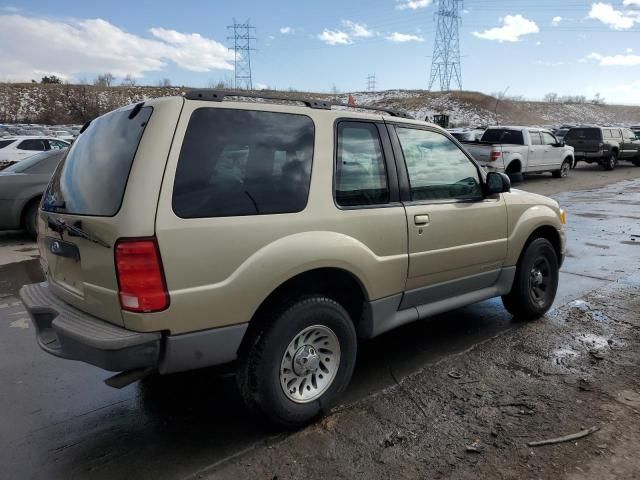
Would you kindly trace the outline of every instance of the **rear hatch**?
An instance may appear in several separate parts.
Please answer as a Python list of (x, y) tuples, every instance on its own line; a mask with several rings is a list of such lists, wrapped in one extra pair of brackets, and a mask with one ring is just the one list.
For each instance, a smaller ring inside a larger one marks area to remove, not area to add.
[(39, 244), (43, 266), (52, 290), (58, 297), (84, 311), (112, 323), (123, 325), (114, 258), (115, 245), (120, 238), (153, 237), (158, 194), (171, 141), (183, 101), (180, 97), (154, 101), (120, 109), (93, 120), (75, 142), (56, 171), (43, 197), (39, 221)]
[(568, 131), (564, 138), (566, 144), (574, 147), (575, 152), (597, 152), (601, 150), (602, 136), (601, 130), (598, 128), (573, 128)]

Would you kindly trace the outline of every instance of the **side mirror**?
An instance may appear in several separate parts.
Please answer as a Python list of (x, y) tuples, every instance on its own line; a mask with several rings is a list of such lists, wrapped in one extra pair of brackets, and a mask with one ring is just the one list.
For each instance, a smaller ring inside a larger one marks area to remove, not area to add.
[(497, 172), (489, 172), (486, 177), (486, 188), (488, 194), (498, 194), (503, 193), (510, 192), (511, 188), (511, 182), (509, 178), (506, 174)]

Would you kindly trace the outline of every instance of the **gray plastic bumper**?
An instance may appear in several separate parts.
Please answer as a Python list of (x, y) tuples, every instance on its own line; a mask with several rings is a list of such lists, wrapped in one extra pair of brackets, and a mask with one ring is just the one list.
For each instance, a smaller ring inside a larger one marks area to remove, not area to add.
[(160, 332), (135, 332), (103, 321), (83, 312), (64, 302), (53, 294), (46, 282), (22, 287), (20, 296), (35, 326), (38, 344), (45, 351), (58, 357), (85, 362), (110, 371), (125, 371), (147, 367), (157, 367), (160, 373), (172, 373), (227, 363), (237, 359), (237, 352), (249, 323), (177, 335), (164, 335)]
[(20, 296), (35, 326), (38, 344), (44, 351), (59, 357), (82, 361), (110, 371), (122, 371), (157, 365), (160, 357), (161, 333), (157, 332), (147, 333), (134, 332), (108, 323), (85, 313), (65, 303), (53, 294), (46, 283), (25, 285), (20, 291)]

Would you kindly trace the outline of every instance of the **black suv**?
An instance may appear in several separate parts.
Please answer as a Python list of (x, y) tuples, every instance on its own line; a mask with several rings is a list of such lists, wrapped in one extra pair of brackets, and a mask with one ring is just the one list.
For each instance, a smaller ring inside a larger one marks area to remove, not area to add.
[(628, 160), (640, 167), (640, 140), (633, 131), (627, 128), (611, 127), (575, 127), (568, 131), (564, 138), (566, 144), (574, 147), (575, 164), (579, 161), (585, 161), (589, 163), (598, 163), (603, 166), (605, 170), (612, 170), (616, 167), (618, 160)]

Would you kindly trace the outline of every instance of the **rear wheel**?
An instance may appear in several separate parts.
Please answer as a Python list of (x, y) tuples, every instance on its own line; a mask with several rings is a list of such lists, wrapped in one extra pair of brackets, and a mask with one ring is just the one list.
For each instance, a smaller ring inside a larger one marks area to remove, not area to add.
[(524, 178), (523, 179), (523, 174), (521, 173), (519, 165), (515, 164), (511, 163), (506, 170), (506, 174), (509, 176), (510, 180), (514, 183), (522, 182)]
[(248, 347), (239, 357), (237, 376), (238, 385), (246, 404), (264, 414), (273, 422), (290, 427), (301, 426), (329, 411), (347, 387), (354, 369), (357, 349), (357, 339), (354, 325), (345, 309), (332, 299), (319, 295), (313, 295), (302, 298), (272, 314), (263, 327), (254, 333), (254, 338), (249, 340)]
[(37, 221), (38, 215), (39, 203), (33, 200), (26, 208), (24, 213), (23, 220), (24, 227), (27, 232), (32, 239), (36, 239), (37, 235)]
[(558, 259), (552, 244), (545, 238), (540, 237), (534, 239), (529, 243), (516, 268), (516, 273), (512, 289), (509, 294), (502, 297), (503, 303), (506, 309), (517, 318), (527, 320), (532, 320), (543, 316), (553, 304), (558, 286), (559, 272)]
[(608, 158), (603, 162), (603, 165), (604, 169), (610, 171), (615, 169), (617, 165), (617, 156), (616, 152), (612, 152)]
[(572, 161), (570, 158), (566, 158), (568, 159), (565, 159), (561, 166), (560, 170), (559, 170), (552, 172), (554, 178), (565, 178), (569, 176), (570, 168), (571, 170)]

